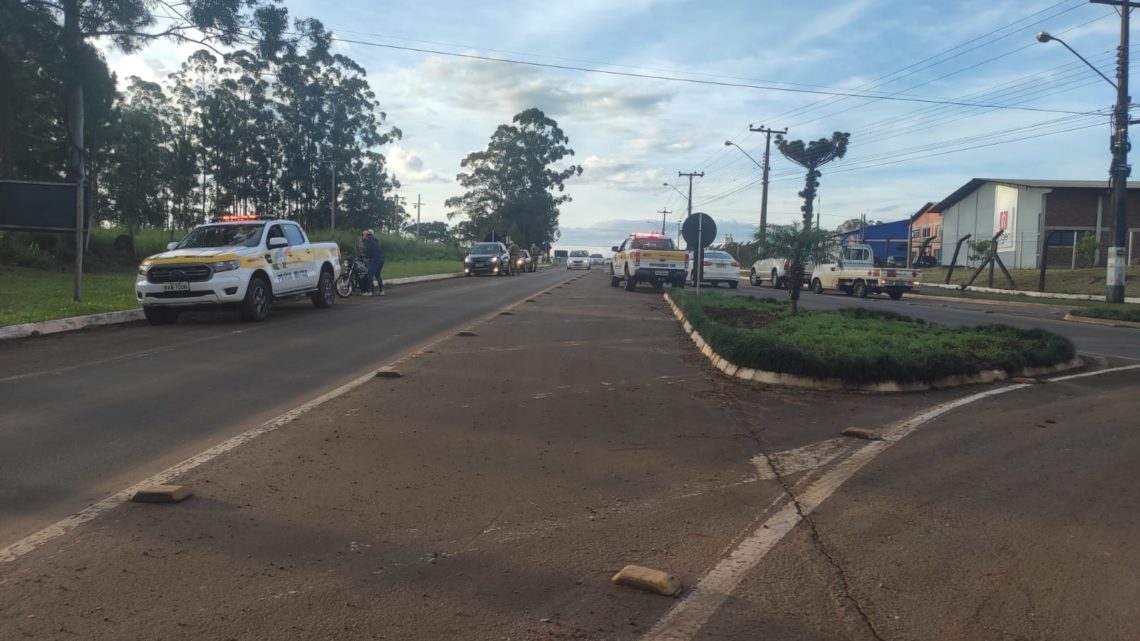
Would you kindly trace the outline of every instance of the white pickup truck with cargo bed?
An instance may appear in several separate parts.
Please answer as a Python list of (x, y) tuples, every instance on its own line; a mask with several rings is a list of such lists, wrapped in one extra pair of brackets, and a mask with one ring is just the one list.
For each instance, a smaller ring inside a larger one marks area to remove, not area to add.
[(335, 242), (312, 243), (297, 222), (241, 216), (234, 219), (197, 226), (179, 242), (168, 244), (168, 251), (148, 257), (139, 266), (135, 289), (137, 300), (149, 322), (156, 325), (174, 323), (182, 311), (206, 308), (236, 307), (245, 321), (261, 321), (268, 317), (273, 300), (308, 295), (317, 308), (328, 308), (336, 301), (335, 283), (340, 274), (341, 262), (339, 247)]
[(905, 292), (918, 290), (921, 285), (921, 272), (915, 269), (901, 268), (880, 268), (875, 265), (873, 251), (868, 245), (856, 244), (841, 247), (838, 256), (833, 262), (821, 263), (814, 269), (810, 287), (813, 292), (819, 294), (826, 290), (839, 290), (846, 294), (864, 298), (870, 293), (880, 294), (884, 293), (896, 300), (901, 298)]

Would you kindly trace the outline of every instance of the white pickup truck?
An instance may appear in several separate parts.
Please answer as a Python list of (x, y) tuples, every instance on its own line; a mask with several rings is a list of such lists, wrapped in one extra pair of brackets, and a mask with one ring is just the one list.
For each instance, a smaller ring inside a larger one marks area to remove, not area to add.
[(297, 223), (285, 220), (263, 220), (241, 216), (237, 219), (198, 226), (179, 242), (168, 244), (168, 251), (146, 258), (139, 267), (135, 289), (137, 300), (149, 322), (156, 325), (174, 323), (182, 311), (200, 308), (236, 307), (245, 321), (261, 321), (268, 317), (272, 300), (307, 295), (318, 309), (330, 307), (336, 299), (335, 283), (340, 274), (341, 262), (339, 248), (335, 242), (312, 243)]
[[(765, 281), (767, 281), (772, 288), (787, 288), (788, 272), (791, 266), (790, 260), (783, 258), (762, 258), (755, 261), (750, 269), (749, 278), (750, 285), (759, 286)], [(810, 283), (813, 270), (813, 263), (809, 260), (804, 266), (804, 274), (803, 285)]]
[(834, 262), (822, 263), (816, 266), (811, 281), (811, 290), (818, 294), (830, 289), (840, 290), (847, 294), (863, 298), (869, 293), (881, 294), (885, 293), (895, 300), (900, 299), (905, 292), (917, 290), (921, 285), (921, 271), (904, 268), (880, 268), (875, 265), (872, 249), (868, 245), (857, 244), (844, 246), (840, 249), (839, 256)]

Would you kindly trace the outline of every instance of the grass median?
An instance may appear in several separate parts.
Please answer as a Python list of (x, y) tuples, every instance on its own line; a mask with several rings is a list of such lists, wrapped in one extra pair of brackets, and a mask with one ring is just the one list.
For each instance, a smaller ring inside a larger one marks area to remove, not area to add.
[[(84, 274), (82, 288), (83, 302), (73, 301), (74, 279), (71, 273), (0, 265), (0, 326), (42, 321), (137, 308), (134, 291), (135, 271)], [(462, 263), (454, 260), (427, 260), (423, 261), (387, 261), (381, 274), (387, 279), (461, 272)]]
[(888, 381), (928, 383), (949, 376), (1001, 369), (1012, 375), (1028, 367), (1047, 367), (1073, 360), (1076, 348), (1068, 339), (1042, 330), (1024, 330), (1002, 325), (992, 325), (969, 328), (943, 326), (889, 312), (852, 308), (835, 311), (803, 311), (792, 316), (785, 300), (731, 296), (675, 290), (669, 293), (691, 324), (720, 356), (742, 367), (815, 378), (839, 379), (856, 385)]
[(1075, 316), (1089, 317), (1110, 320), (1133, 322), (1140, 323), (1140, 305), (1130, 304), (1099, 304), (1071, 309), (1071, 313)]

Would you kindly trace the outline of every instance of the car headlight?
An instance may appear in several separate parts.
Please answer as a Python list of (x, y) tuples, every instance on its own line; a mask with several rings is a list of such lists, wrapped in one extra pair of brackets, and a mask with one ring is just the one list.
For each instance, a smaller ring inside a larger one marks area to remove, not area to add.
[(472, 260), (471, 256), (466, 256), (464, 259), (464, 263), (466, 264), (470, 264), (472, 261)]
[(492, 257), (491, 260), (492, 263), (495, 263), (499, 262), (499, 257)]
[(217, 273), (239, 269), (241, 263), (237, 260), (227, 260), (213, 263), (210, 265), (214, 272)]
[(139, 276), (146, 276), (148, 271), (148, 267), (144, 265), (140, 265), (137, 270)]

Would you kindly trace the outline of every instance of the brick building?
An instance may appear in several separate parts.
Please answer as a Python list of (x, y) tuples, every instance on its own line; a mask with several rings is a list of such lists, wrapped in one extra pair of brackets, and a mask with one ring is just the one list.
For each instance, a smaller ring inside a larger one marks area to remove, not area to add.
[[(998, 254), (1009, 268), (1038, 268), (1043, 247), (1048, 243), (1048, 265), (1069, 266), (1084, 262), (1076, 257), (1076, 244), (1087, 234), (1098, 237), (1101, 248), (1094, 259), (1095, 266), (1104, 266), (1105, 249), (1113, 244), (1115, 215), (1110, 209), (1110, 197), (1106, 181), (1027, 180), (974, 178), (934, 206), (935, 211), (941, 212), (943, 233), (942, 264), (950, 264), (956, 243), (968, 233), (972, 240), (990, 240), (1000, 230), (1005, 231), (998, 240)], [(1125, 250), (1128, 264), (1136, 264), (1140, 257), (1140, 187), (1129, 187)], [(968, 258), (969, 253), (964, 246), (957, 259), (957, 265), (973, 264)]]

